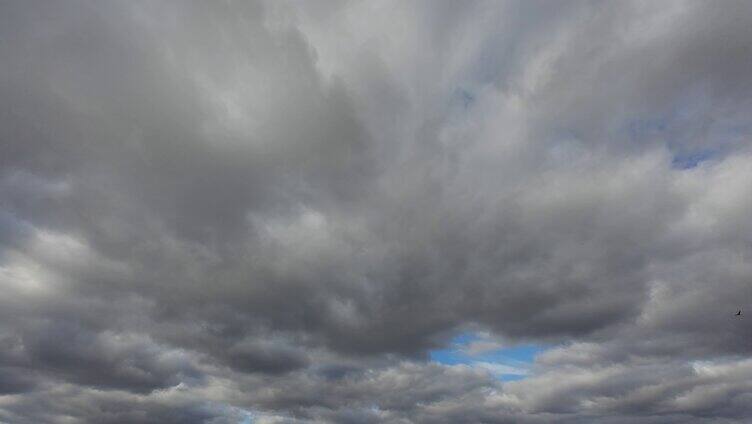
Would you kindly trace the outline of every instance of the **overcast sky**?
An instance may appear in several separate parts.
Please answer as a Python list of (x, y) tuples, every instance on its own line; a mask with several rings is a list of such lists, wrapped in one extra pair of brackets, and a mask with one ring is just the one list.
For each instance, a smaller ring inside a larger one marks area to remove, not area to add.
[(214, 423), (452, 424), (489, 423), (744, 423), (752, 414), (752, 1), (528, 1), (510, 2), (406, 1), (258, 2), (68, 1), (3, 1), (0, 5), (0, 424)]

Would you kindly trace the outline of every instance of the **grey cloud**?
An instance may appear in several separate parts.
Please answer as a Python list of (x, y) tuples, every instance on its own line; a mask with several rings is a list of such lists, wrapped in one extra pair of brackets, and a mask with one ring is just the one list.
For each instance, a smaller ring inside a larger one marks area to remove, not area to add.
[(298, 368), (304, 367), (307, 363), (306, 357), (297, 352), (288, 349), (276, 347), (267, 343), (249, 343), (245, 342), (232, 347), (229, 351), (229, 360), (232, 365), (244, 371), (267, 371), (273, 373), (283, 372)]
[[(75, 3), (5, 2), (0, 9), (0, 237), (0, 422), (241, 422), (249, 415), (259, 422), (405, 423), (510, 422), (742, 422), (749, 413), (749, 328), (732, 314), (749, 300), (752, 179), (749, 134), (752, 11), (747, 3), (654, 3), (434, 2), (390, 3), (184, 2)], [(469, 328), (489, 331), (508, 342), (549, 345), (522, 382), (501, 382), (479, 367), (430, 363), (429, 350), (447, 346), (454, 335)], [(699, 161), (682, 169), (684, 157)]]

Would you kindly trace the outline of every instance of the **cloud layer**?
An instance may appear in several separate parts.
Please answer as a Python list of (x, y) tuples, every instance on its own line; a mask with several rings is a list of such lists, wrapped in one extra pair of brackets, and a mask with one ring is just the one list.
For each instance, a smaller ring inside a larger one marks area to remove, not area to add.
[[(377, 2), (17, 2), (0, 4), (0, 300), (0, 423), (543, 423), (547, 422), (652, 423), (744, 422), (752, 413), (752, 327), (735, 310), (752, 310), (752, 160), (752, 5), (748, 2)], [(430, 360), (430, 351), (449, 347), (456, 333), (479, 330), (508, 345), (548, 345), (517, 381), (499, 381), (493, 363), (444, 365)]]

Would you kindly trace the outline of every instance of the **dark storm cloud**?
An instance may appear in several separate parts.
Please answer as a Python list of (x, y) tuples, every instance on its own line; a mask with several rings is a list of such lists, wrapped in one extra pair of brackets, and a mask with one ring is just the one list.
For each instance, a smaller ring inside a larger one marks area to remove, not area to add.
[[(13, 423), (226, 422), (440, 423), (575, 422), (742, 422), (750, 413), (750, 328), (732, 314), (751, 300), (752, 181), (750, 148), (752, 9), (745, 2), (515, 3), (511, 2), (435, 3), (131, 2), (124, 4), (7, 2), (0, 6), (0, 281), (0, 421)], [(467, 328), (487, 330), (507, 343), (542, 343), (553, 348), (539, 356), (525, 380), (502, 383), (480, 366), (429, 363), (427, 354)]]

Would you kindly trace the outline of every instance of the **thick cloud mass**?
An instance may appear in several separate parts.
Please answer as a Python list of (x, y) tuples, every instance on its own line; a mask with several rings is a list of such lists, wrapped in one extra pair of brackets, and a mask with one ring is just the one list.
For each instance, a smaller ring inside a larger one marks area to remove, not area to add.
[[(0, 6), (0, 423), (742, 423), (752, 415), (752, 291), (752, 2), (603, 2), (191, 2), (7, 1)], [(488, 366), (431, 362), (429, 354), (465, 332), (484, 332), (488, 346), (526, 344), (545, 347), (519, 381), (501, 381)]]

